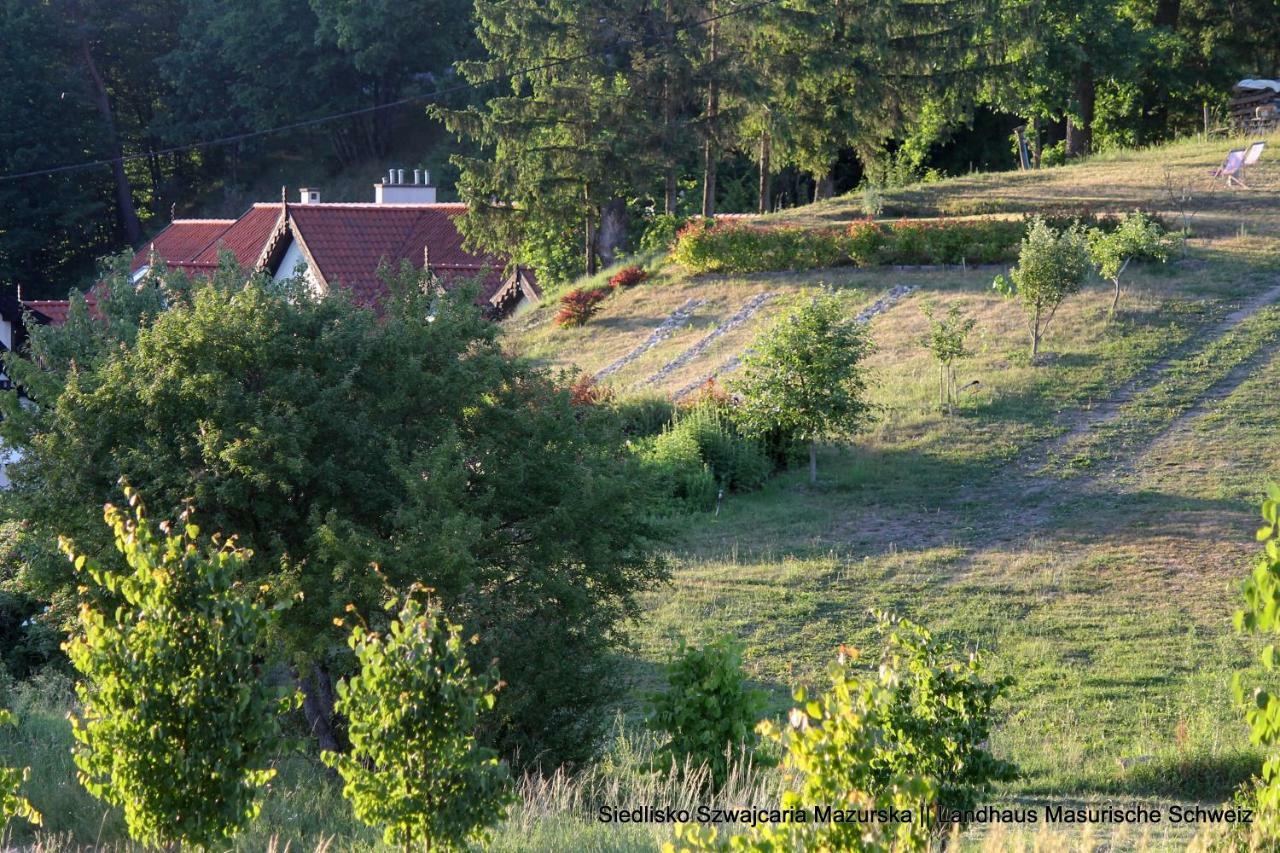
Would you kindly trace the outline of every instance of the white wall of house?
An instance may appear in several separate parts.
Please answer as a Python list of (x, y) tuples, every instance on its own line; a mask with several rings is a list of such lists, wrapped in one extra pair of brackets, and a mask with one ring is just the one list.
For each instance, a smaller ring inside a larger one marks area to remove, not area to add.
[(290, 240), (289, 244), (281, 261), (273, 276), (273, 281), (277, 282), (290, 278), (301, 268), (304, 279), (312, 291), (319, 294), (321, 290), (318, 280), (309, 266), (299, 244), (296, 240)]

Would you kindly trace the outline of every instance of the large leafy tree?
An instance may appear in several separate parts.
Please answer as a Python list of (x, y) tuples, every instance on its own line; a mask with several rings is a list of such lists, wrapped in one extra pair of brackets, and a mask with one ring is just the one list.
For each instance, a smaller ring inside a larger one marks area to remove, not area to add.
[(634, 98), (630, 46), (638, 43), (635, 0), (610, 0), (606, 3), (560, 0), (551, 2), (482, 0), (476, 3), (477, 35), (488, 57), (459, 65), (463, 76), (477, 85), (497, 81), (499, 93), (482, 105), (459, 111), (440, 111), (450, 130), (475, 142), (481, 150), (474, 156), (457, 156), (454, 161), (461, 171), (457, 189), (470, 206), (461, 226), (471, 243), (491, 250), (514, 251), (514, 260), (547, 269), (545, 241), (560, 242), (572, 237), (582, 239), (581, 270), (594, 273), (601, 248), (597, 239), (602, 220), (617, 216), (634, 184), (646, 119), (636, 112), (642, 105)]
[(816, 200), (832, 194), (832, 176), (842, 151), (853, 149), (865, 164), (875, 159), (889, 142), (937, 121), (939, 113), (953, 120), (975, 99), (992, 70), (1005, 60), (1008, 25), (1007, 4), (998, 0), (961, 0), (955, 3), (932, 0), (880, 0), (876, 2), (790, 0), (763, 11), (749, 46), (763, 80), (770, 110), (763, 116), (754, 109), (755, 123), (770, 134), (778, 161), (791, 163), (814, 178)]
[[(97, 321), (78, 302), (67, 325), (35, 332), (30, 363), (11, 359), (10, 373), (39, 403), (30, 410), (5, 397), (4, 439), (26, 453), (4, 498), (10, 515), (27, 520), (36, 543), (64, 532), (83, 553), (109, 556), (109, 545), (92, 516), (123, 475), (161, 509), (194, 501), (211, 527), (236, 532), (256, 554), (248, 569), (289, 609), (277, 637), (305, 687), (307, 716), (325, 748), (339, 748), (342, 736), (332, 720), (332, 675), (350, 663), (332, 621), (350, 603), (370, 613), (392, 592), (419, 581), (435, 589), (456, 620), (482, 637), (477, 660), (499, 657), (507, 682), (489, 737), (528, 760), (570, 757), (588, 749), (596, 719), (589, 712), (613, 687), (607, 656), (633, 607), (632, 593), (663, 575), (646, 552), (646, 514), (610, 422), (573, 410), (566, 390), (503, 353), (494, 328), (464, 297), (426, 295), (410, 271), (375, 315), (339, 295), (318, 299), (225, 269), (211, 282), (188, 287), (179, 277), (159, 272), (136, 290), (123, 275), (110, 278)], [(34, 560), (25, 582), (57, 600), (69, 594), (66, 570)]]

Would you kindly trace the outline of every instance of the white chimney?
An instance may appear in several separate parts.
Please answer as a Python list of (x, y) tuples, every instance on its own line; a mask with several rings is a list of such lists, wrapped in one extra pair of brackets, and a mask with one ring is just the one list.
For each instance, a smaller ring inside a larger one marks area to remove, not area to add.
[(384, 181), (374, 184), (376, 204), (435, 204), (437, 199), (436, 188), (429, 184), (429, 173), (425, 170), (413, 169), (413, 183), (404, 183), (405, 169), (390, 169)]
[(304, 205), (309, 204), (316, 204), (320, 203), (320, 190), (303, 187), (300, 191), (299, 203)]

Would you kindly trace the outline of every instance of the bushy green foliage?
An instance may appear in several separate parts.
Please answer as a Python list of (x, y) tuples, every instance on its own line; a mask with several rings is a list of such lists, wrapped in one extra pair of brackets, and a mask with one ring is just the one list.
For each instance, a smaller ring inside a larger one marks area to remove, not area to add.
[(986, 679), (982, 660), (977, 653), (959, 654), (952, 645), (938, 640), (923, 626), (880, 613), (878, 626), (886, 646), (880, 665), (898, 673), (899, 681), (882, 723), (889, 737), (877, 750), (872, 772), (887, 782), (900, 775), (915, 774), (927, 777), (935, 784), (937, 806), (954, 813), (974, 809), (993, 782), (1014, 780), (1017, 769), (991, 755), (986, 745), (991, 731), (993, 705), (1012, 682), (1009, 678)]
[(478, 744), (475, 733), (481, 715), (495, 707), (496, 671), (475, 674), (468, 662), (460, 627), (447, 619), (436, 602), (420, 603), (410, 595), (402, 604), (392, 601), (386, 609), (396, 612), (385, 634), (353, 626), (349, 641), (359, 663), (358, 674), (338, 684), (337, 710), (346, 716), (351, 749), (348, 753), (325, 752), (322, 759), (337, 769), (344, 782), (343, 794), (352, 804), (356, 817), (368, 825), (382, 827), (387, 844), (453, 850), (484, 841), (488, 828), (501, 819), (514, 797), (506, 768), (498, 762), (497, 753)]
[(827, 668), (832, 688), (812, 699), (802, 687), (793, 694), (797, 704), (784, 727), (767, 720), (759, 726), (762, 734), (782, 748), (786, 787), (781, 808), (821, 808), (911, 810), (911, 820), (902, 822), (808, 823), (764, 824), (743, 835), (719, 840), (714, 829), (686, 826), (677, 828), (678, 845), (668, 845), (668, 850), (711, 849), (778, 851), (797, 849), (876, 851), (928, 850), (930, 835), (948, 830), (946, 823), (935, 823), (939, 808), (950, 819), (955, 812), (974, 808), (993, 782), (1014, 778), (1014, 766), (994, 758), (987, 750), (992, 705), (1010, 682), (984, 679), (978, 656), (958, 657), (952, 647), (938, 641), (922, 626), (881, 615), (878, 623), (886, 644), (878, 666), (868, 670), (856, 667), (856, 652), (842, 647), (838, 659)]
[(639, 250), (643, 253), (660, 252), (668, 252), (673, 246), (677, 234), (685, 223), (686, 219), (675, 214), (660, 213), (646, 219), (645, 224), (638, 241)]
[(694, 510), (710, 509), (721, 490), (743, 492), (759, 488), (775, 467), (759, 441), (740, 432), (731, 408), (713, 399), (706, 399), (694, 405), (677, 411), (663, 431), (641, 447), (641, 458), (647, 462), (658, 479), (660, 491), (676, 498)]
[(257, 815), (262, 787), (276, 774), (271, 763), (280, 745), (277, 717), (289, 703), (266, 683), (257, 662), (267, 625), (266, 613), (248, 598), (236, 579), (251, 555), (217, 536), (203, 542), (189, 511), (159, 536), (151, 528), (137, 494), (126, 488), (130, 513), (108, 504), (104, 515), (128, 570), (77, 555), (67, 540), (61, 544), (88, 586), (79, 611), (79, 632), (65, 645), (70, 659), (85, 680), (76, 689), (82, 707), (72, 718), (80, 780), (93, 795), (122, 809), (131, 837), (147, 845), (186, 844), (207, 847), (235, 834)]
[[(669, 853), (697, 850), (769, 851), (773, 853), (795, 850), (882, 851), (922, 851), (928, 848), (930, 831), (926, 814), (937, 788), (926, 775), (883, 766), (882, 753), (895, 736), (889, 726), (903, 673), (889, 664), (869, 673), (855, 668), (855, 653), (841, 646), (840, 656), (827, 667), (831, 688), (813, 698), (801, 687), (793, 694), (798, 706), (792, 709), (784, 726), (767, 720), (758, 727), (762, 735), (783, 750), (784, 791), (779, 807), (808, 811), (809, 822), (761, 823), (742, 834), (721, 838), (715, 828), (690, 824), (677, 827), (677, 842), (663, 847)], [(911, 820), (874, 819), (844, 822), (812, 821), (814, 808), (848, 810), (910, 811)]]
[(682, 639), (665, 669), (666, 689), (650, 696), (652, 708), (651, 727), (671, 737), (658, 756), (662, 761), (679, 765), (689, 760), (694, 766), (706, 765), (716, 786), (722, 785), (728, 775), (730, 754), (747, 752), (754, 748), (757, 738), (754, 728), (763, 705), (763, 693), (748, 688), (741, 664), (741, 646), (732, 637), (724, 636), (700, 648), (689, 648)]
[(929, 324), (929, 331), (923, 342), (939, 364), (939, 404), (944, 410), (955, 401), (956, 393), (954, 362), (967, 357), (971, 354), (966, 345), (967, 336), (976, 323), (976, 319), (964, 317), (958, 305), (952, 305), (943, 316), (938, 317), (932, 303), (924, 303), (922, 310)]
[[(1232, 682), (1236, 701), (1243, 707), (1252, 742), (1270, 750), (1263, 765), (1257, 793), (1258, 813), (1254, 829), (1270, 842), (1280, 840), (1280, 741), (1280, 692), (1261, 685), (1246, 693), (1242, 675), (1237, 673)], [(1280, 634), (1280, 486), (1271, 483), (1261, 509), (1264, 524), (1258, 529), (1256, 539), (1263, 544), (1263, 551), (1243, 588), (1244, 607), (1234, 614), (1236, 631), (1273, 637)], [(1260, 663), (1268, 673), (1276, 672), (1278, 660), (1276, 643), (1270, 642), (1259, 652)]]
[(797, 227), (764, 227), (758, 225), (692, 222), (680, 231), (671, 257), (693, 272), (752, 272), (776, 270), (800, 270), (853, 264), (865, 267), (890, 264), (910, 265), (984, 263), (1011, 260), (1026, 229), (1024, 223), (1014, 220), (952, 220), (954, 221), (879, 223), (864, 219), (852, 223), (846, 231)]
[(1110, 311), (1114, 315), (1117, 308), (1121, 292), (1120, 279), (1132, 261), (1166, 261), (1170, 253), (1170, 246), (1160, 225), (1138, 210), (1121, 218), (1114, 229), (1108, 231), (1098, 228), (1088, 230), (1088, 248), (1089, 256), (1100, 277), (1113, 284), (1114, 293)]
[(676, 414), (676, 406), (668, 395), (657, 393), (646, 393), (616, 398), (610, 401), (610, 407), (619, 421), (620, 429), (623, 435), (631, 439), (642, 438), (659, 434), (670, 424)]
[(747, 435), (763, 435), (775, 429), (809, 443), (811, 482), (816, 482), (816, 442), (823, 438), (848, 438), (870, 422), (874, 410), (867, 399), (867, 382), (862, 362), (872, 347), (864, 326), (848, 315), (837, 296), (825, 294), (803, 302), (757, 339), (743, 360), (743, 376), (730, 384), (742, 397), (737, 418)]
[[(4, 833), (4, 829), (12, 818), (21, 818), (37, 826), (42, 824), (42, 816), (20, 792), (22, 786), (29, 774), (29, 768), (13, 768), (0, 766), (0, 838)], [(11, 712), (0, 708), (0, 728), (14, 723)]]
[(835, 266), (850, 263), (844, 236), (838, 231), (830, 229), (823, 230), (795, 227), (764, 227), (735, 223), (708, 223), (704, 220), (693, 220), (681, 229), (672, 252), (672, 259), (689, 270), (700, 273), (721, 272), (744, 273), (777, 270), (800, 270)]
[(994, 289), (1008, 297), (1017, 297), (1027, 314), (1032, 345), (1031, 352), (1033, 361), (1038, 355), (1042, 339), (1059, 306), (1069, 296), (1079, 291), (1089, 268), (1085, 234), (1081, 226), (1073, 225), (1059, 231), (1049, 226), (1043, 219), (1035, 218), (1020, 246), (1018, 264), (1007, 277), (999, 275), (993, 283)]
[(713, 507), (717, 498), (718, 488), (715, 476), (708, 465), (703, 459), (697, 438), (691, 431), (668, 427), (640, 450), (641, 457), (658, 493), (668, 496), (689, 511), (706, 511)]
[[(351, 302), (344, 288), (322, 298), (291, 282), (273, 283), (229, 267), (184, 289), (176, 272), (130, 284), (127, 274), (108, 280), (109, 297), (97, 303), (106, 321), (93, 321), (78, 302), (67, 325), (34, 329), (31, 360), (12, 358), (5, 371), (42, 404), (25, 408), (13, 393), (0, 394), (4, 440), (25, 455), (8, 469), (14, 486), (0, 495), (8, 517), (24, 519), (30, 530), (21, 590), (44, 604), (69, 600), (76, 582), (66, 561), (39, 557), (62, 532), (83, 552), (105, 561), (114, 551), (93, 508), (111, 500), (121, 473), (158, 507), (178, 508), (190, 498), (211, 528), (234, 531), (255, 555), (239, 568), (249, 589), (267, 584), (269, 605), (287, 607), (272, 627), (286, 660), (305, 676), (311, 694), (323, 704), (352, 658), (332, 620), (348, 602), (369, 613), (385, 601), (387, 585), (402, 592), (415, 582), (430, 584), (455, 619), (482, 637), (475, 660), (500, 659), (508, 685), (485, 724), (484, 739), (505, 753), (553, 763), (586, 758), (604, 717), (593, 711), (621, 686), (613, 652), (637, 590), (666, 575), (648, 545), (656, 531), (638, 461), (620, 453), (616, 418), (586, 417), (559, 379), (503, 352), (495, 325), (482, 317), (464, 290), (437, 297), (411, 269), (394, 276), (379, 312)], [(307, 703), (308, 726), (323, 739), (330, 706)]]

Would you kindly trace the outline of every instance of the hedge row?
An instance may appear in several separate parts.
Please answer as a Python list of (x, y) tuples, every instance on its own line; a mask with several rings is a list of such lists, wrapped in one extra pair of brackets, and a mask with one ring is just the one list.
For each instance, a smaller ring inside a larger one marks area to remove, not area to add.
[(881, 223), (870, 221), (855, 221), (847, 229), (764, 226), (737, 222), (692, 221), (678, 232), (671, 255), (679, 264), (696, 273), (718, 272), (739, 273), (808, 269), (847, 265), (868, 267), (891, 264), (978, 264), (1014, 261), (1027, 226), (1025, 221), (989, 219), (924, 222)]

